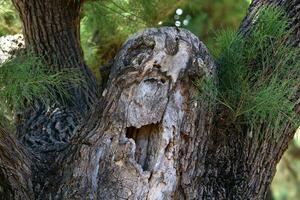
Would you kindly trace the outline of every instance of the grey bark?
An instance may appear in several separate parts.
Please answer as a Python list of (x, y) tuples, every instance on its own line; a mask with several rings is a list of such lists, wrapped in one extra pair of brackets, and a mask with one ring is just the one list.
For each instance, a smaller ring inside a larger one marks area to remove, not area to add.
[[(196, 199), (221, 200), (225, 199), (258, 200), (264, 199), (274, 174), (276, 165), (285, 150), (295, 131), (287, 124), (282, 131), (281, 137), (275, 140), (271, 137), (271, 131), (262, 125), (253, 130), (244, 125), (233, 124), (226, 121), (227, 111), (224, 107), (211, 107), (210, 98), (195, 99), (197, 90), (193, 84), (195, 80), (203, 78), (216, 79), (216, 67), (205, 46), (194, 35), (183, 29), (167, 28), (159, 29), (148, 29), (133, 36), (126, 42), (114, 60), (107, 86), (91, 114), (75, 130), (70, 142), (58, 147), (54, 145), (51, 151), (26, 145), (33, 154), (33, 158), (29, 157), (29, 162), (36, 158), (37, 165), (29, 165), (28, 170), (19, 170), (18, 181), (27, 176), (32, 183), (20, 197), (24, 199)], [(295, 0), (268, 0), (264, 1), (254, 1), (250, 7), (249, 12), (241, 27), (240, 31), (246, 33), (251, 27), (258, 9), (264, 3), (276, 3), (285, 8), (293, 20), (294, 36), (289, 40), (299, 47), (299, 14), (300, 2)], [(29, 140), (37, 138), (30, 130), (24, 134)], [(267, 136), (262, 139), (255, 133), (259, 130), (263, 130)], [(67, 119), (63, 116), (54, 117), (50, 124), (59, 122), (56, 118)], [(22, 191), (22, 184), (17, 183), (15, 191)], [(7, 175), (3, 182), (10, 183)], [(70, 122), (66, 122), (64, 127), (70, 126)], [(39, 142), (43, 142), (45, 138), (38, 138)], [(12, 199), (8, 194), (5, 199)], [(16, 147), (17, 153), (20, 147)]]
[(52, 194), (47, 193), (45, 197), (56, 194), (58, 198), (67, 199), (166, 199), (181, 198), (176, 191), (180, 183), (191, 182), (189, 173), (196, 174), (201, 172), (195, 159), (198, 150), (205, 152), (205, 144), (198, 139), (209, 134), (211, 125), (211, 111), (203, 108), (209, 104), (204, 100), (198, 101), (194, 99), (197, 91), (192, 82), (197, 78), (214, 76), (215, 65), (209, 55), (205, 46), (194, 36), (185, 30), (172, 28), (163, 28), (161, 29), (149, 29), (134, 36), (127, 41), (116, 57), (113, 64), (108, 84), (98, 108), (84, 127), (77, 133), (84, 133), (75, 136), (70, 147), (64, 157), (60, 158), (63, 163), (58, 175), (64, 178)]

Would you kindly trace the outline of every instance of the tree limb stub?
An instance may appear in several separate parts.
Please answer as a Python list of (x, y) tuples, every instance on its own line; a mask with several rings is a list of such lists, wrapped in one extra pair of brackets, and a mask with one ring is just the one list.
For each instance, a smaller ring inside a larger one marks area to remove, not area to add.
[[(75, 138), (73, 142), (88, 141), (84, 144), (74, 144), (69, 150), (73, 156), (67, 156), (68, 161), (61, 171), (63, 176), (69, 175), (59, 188), (60, 195), (67, 199), (79, 199), (84, 197), (88, 194), (91, 199), (166, 199), (174, 198), (176, 189), (196, 164), (194, 160), (190, 160), (189, 166), (182, 166), (181, 160), (190, 159), (189, 155), (198, 150), (205, 150), (204, 143), (201, 147), (195, 146), (196, 142), (193, 138), (198, 134), (206, 135), (210, 128), (202, 132), (196, 132), (198, 126), (210, 126), (208, 111), (205, 106), (205, 102), (197, 102), (194, 98), (196, 91), (192, 80), (201, 76), (214, 76), (215, 66), (204, 45), (196, 37), (186, 30), (171, 28), (161, 28), (159, 29), (148, 29), (133, 36), (124, 45), (115, 59), (107, 88), (104, 92), (102, 101), (103, 107), (102, 111), (97, 110), (94, 115), (98, 115), (98, 121), (93, 116), (89, 123), (95, 123), (94, 128), (86, 127), (81, 130), (86, 135)], [(186, 185), (193, 184), (191, 179)], [(186, 155), (179, 153), (186, 150)], [(74, 161), (72, 157), (78, 158)]]

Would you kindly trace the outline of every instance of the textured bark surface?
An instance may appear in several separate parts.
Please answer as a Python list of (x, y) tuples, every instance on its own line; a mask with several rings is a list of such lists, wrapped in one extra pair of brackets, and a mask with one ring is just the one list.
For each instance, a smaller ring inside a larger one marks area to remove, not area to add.
[(96, 84), (94, 76), (87, 67), (84, 61), (83, 54), (80, 44), (79, 26), (80, 24), (80, 11), (81, 5), (80, 1), (66, 0), (12, 0), (19, 13), (23, 23), (23, 31), (26, 47), (41, 56), (46, 60), (46, 63), (51, 70), (61, 70), (67, 68), (77, 68), (81, 70), (87, 82), (88, 83), (75, 91), (74, 90), (73, 97), (74, 101), (77, 105), (76, 109), (86, 111), (86, 108), (94, 102), (96, 98)]
[[(197, 167), (204, 161), (205, 141), (198, 141), (209, 134), (211, 126), (210, 114), (205, 101), (198, 101), (194, 100), (196, 93), (193, 80), (197, 78), (213, 76), (215, 67), (205, 47), (195, 36), (184, 30), (172, 28), (163, 28), (161, 29), (149, 29), (134, 36), (126, 42), (115, 59), (108, 84), (98, 108), (87, 124), (77, 133), (86, 133), (77, 135), (72, 141), (72, 145), (67, 151), (65, 157), (61, 158), (63, 162), (59, 176), (64, 177), (54, 194), (58, 193), (58, 198), (73, 199), (82, 199), (87, 197), (91, 199), (167, 199), (182, 198), (176, 189), (190, 185), (197, 187), (190, 178), (200, 174), (202, 169)], [(200, 154), (197, 159), (196, 153)]]
[(44, 59), (45, 67), (51, 71), (59, 71), (71, 68), (80, 71), (83, 75), (84, 83), (79, 86), (70, 86), (71, 101), (66, 104), (54, 104), (49, 107), (45, 107), (36, 101), (34, 108), (30, 107), (17, 113), (17, 134), (19, 141), (38, 157), (40, 158), (40, 164), (34, 173), (33, 182), (35, 194), (40, 193), (49, 182), (49, 178), (55, 169), (56, 164), (54, 160), (68, 144), (70, 139), (74, 133), (75, 127), (79, 125), (83, 118), (89, 115), (90, 110), (97, 99), (97, 88), (95, 79), (93, 75), (87, 67), (84, 61), (83, 54), (80, 44), (79, 28), (80, 22), (80, 11), (81, 5), (80, 1), (48, 0), (12, 0), (19, 13), (23, 24), (23, 32), (26, 48)]
[[(264, 199), (274, 174), (276, 165), (285, 150), (295, 131), (287, 124), (283, 129), (280, 137), (276, 140), (271, 137), (271, 130), (262, 125), (253, 130), (246, 126), (227, 122), (227, 109), (222, 107), (213, 108), (209, 99), (205, 98), (199, 99), (195, 98), (197, 91), (194, 85), (194, 81), (201, 78), (216, 79), (216, 67), (205, 46), (194, 35), (183, 29), (169, 28), (148, 29), (133, 36), (126, 42), (114, 60), (107, 85), (91, 114), (83, 120), (78, 119), (72, 109), (58, 107), (48, 110), (42, 108), (27, 113), (22, 135), (19, 139), (24, 148), (3, 130), (0, 139), (0, 179), (0, 194), (6, 199), (153, 199), (161, 199), (256, 200)], [(78, 38), (78, 17), (80, 6), (79, 1), (39, 0), (14, 0), (15, 5), (19, 8), (24, 25), (26, 44), (40, 55), (45, 55), (50, 67), (60, 69), (54, 63), (56, 56), (61, 57), (56, 61), (63, 64), (58, 66), (68, 67), (74, 62), (78, 68), (85, 70)], [(268, 3), (275, 3), (285, 8), (293, 21), (294, 35), (290, 40), (295, 46), (299, 46), (299, 17), (300, 2), (296, 0), (255, 0), (250, 7), (249, 13), (242, 24), (240, 31), (246, 33), (251, 27), (261, 5)], [(266, 138), (260, 138), (257, 130), (265, 132)], [(69, 8), (62, 12), (62, 6)], [(12, 168), (15, 175), (10, 176)], [(65, 60), (70, 55), (71, 61)], [(57, 9), (57, 15), (52, 11)], [(13, 156), (7, 156), (7, 151)]]
[(53, 105), (49, 108), (36, 103), (35, 109), (29, 108), (20, 113), (18, 128), (18, 135), (25, 144), (36, 151), (41, 152), (45, 152), (54, 150), (67, 143), (74, 130), (74, 127), (78, 125), (82, 117), (86, 116), (97, 99), (97, 88), (95, 78), (85, 64), (79, 38), (80, 10), (81, 6), (80, 1), (44, 0), (12, 0), (19, 13), (23, 23), (23, 31), (26, 48), (44, 59), (45, 65), (49, 70), (54, 71), (64, 70), (68, 68), (78, 69), (82, 72), (85, 83), (80, 86), (70, 87), (71, 101), (66, 105)]
[(0, 199), (14, 199), (18, 200), (21, 199), (34, 199), (34, 194), (33, 189), (32, 178), (33, 159), (32, 155), (28, 153), (10, 133), (8, 133), (0, 124)]
[(78, 124), (82, 117), (86, 115), (89, 109), (97, 99), (97, 90), (95, 78), (85, 64), (79, 38), (80, 10), (81, 5), (79, 1), (43, 0), (12, 0), (19, 13), (23, 23), (23, 31), (26, 47), (28, 49), (40, 56), (45, 60), (45, 64), (49, 70), (59, 71), (68, 68), (79, 69), (82, 73), (86, 83), (78, 87), (70, 87), (71, 101), (67, 106), (54, 105), (49, 108), (38, 105), (33, 109), (28, 109), (19, 115), (18, 135), (22, 138), (23, 143), (37, 151), (42, 152), (55, 150), (67, 142), (72, 134), (74, 127)]
[[(291, 124), (287, 124), (275, 135), (281, 135), (276, 139), (273, 138), (274, 133), (272, 127), (268, 127), (263, 123), (252, 129), (244, 125), (228, 123), (226, 119), (228, 111), (223, 107), (219, 107), (215, 119), (215, 127), (211, 138), (205, 169), (206, 172), (205, 179), (209, 180), (206, 187), (210, 192), (203, 199), (253, 199), (258, 200), (266, 198), (268, 188), (272, 180), (276, 170), (276, 166), (294, 135), (296, 131)], [(292, 21), (291, 28), (295, 31), (289, 42), (291, 42), (295, 47), (299, 47), (300, 35), (300, 0), (253, 0), (246, 17), (240, 27), (240, 32), (244, 34), (251, 28), (259, 14), (259, 10), (263, 5), (274, 4), (284, 9)], [(297, 104), (295, 108), (300, 115), (300, 94), (296, 100)], [(259, 133), (263, 132), (265, 137), (261, 138)]]

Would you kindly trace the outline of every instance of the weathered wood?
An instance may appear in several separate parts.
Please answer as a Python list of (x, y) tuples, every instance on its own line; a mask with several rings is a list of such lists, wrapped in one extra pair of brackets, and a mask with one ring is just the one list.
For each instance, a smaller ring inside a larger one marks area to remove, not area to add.
[[(58, 189), (59, 198), (68, 199), (82, 199), (86, 197), (93, 199), (169, 199), (180, 198), (176, 188), (182, 187), (187, 190), (190, 185), (197, 189), (196, 181), (189, 178), (202, 174), (201, 165), (204, 161), (204, 157), (206, 149), (206, 137), (210, 132), (212, 116), (205, 100), (195, 101), (196, 91), (193, 81), (197, 78), (214, 77), (215, 66), (204, 45), (193, 35), (185, 30), (173, 28), (162, 28), (160, 29), (149, 29), (137, 34), (128, 40), (117, 55), (113, 64), (108, 86), (103, 93), (103, 98), (94, 114), (86, 126), (82, 128), (72, 142), (73, 144), (64, 157), (60, 176), (64, 177)], [(194, 197), (198, 191), (192, 190)]]
[[(258, 200), (264, 199), (275, 171), (275, 167), (293, 136), (294, 132), (288, 123), (282, 131), (281, 137), (275, 140), (271, 137), (270, 130), (262, 125), (251, 131), (246, 125), (227, 123), (227, 109), (220, 106), (215, 111), (208, 99), (195, 99), (196, 91), (194, 80), (204, 78), (215, 79), (216, 68), (205, 46), (192, 34), (182, 29), (170, 28), (148, 29), (133, 36), (124, 45), (114, 60), (107, 86), (92, 113), (79, 127), (77, 121), (74, 127), (76, 131), (71, 141), (61, 145), (55, 140), (54, 145), (47, 144), (35, 147), (28, 145), (38, 158), (39, 166), (29, 167), (15, 179), (21, 181), (23, 176), (33, 183), (20, 192), (26, 191), (23, 198), (32, 198), (32, 190), (35, 195), (33, 199), (202, 199), (221, 200), (225, 199)], [(293, 20), (294, 36), (289, 40), (299, 47), (299, 1), (295, 0), (255, 0), (249, 10), (248, 16), (241, 26), (241, 31), (247, 32), (252, 26), (253, 19), (262, 3), (276, 3), (285, 8)], [(65, 122), (64, 127), (69, 127), (72, 123), (59, 109), (54, 114), (39, 111), (31, 118), (33, 122), (41, 116), (47, 116), (49, 120), (28, 130), (24, 135), (29, 137), (24, 142), (37, 138), (37, 133), (49, 124), (59, 127), (56, 123)], [(49, 10), (56, 8), (67, 2), (61, 1), (46, 1), (14, 0), (21, 13), (22, 18), (28, 17), (23, 9), (27, 8), (36, 16), (40, 16), (36, 6), (49, 5)], [(30, 32), (31, 28), (39, 24), (31, 18), (23, 21), (28, 27), (28, 44), (33, 44), (36, 52), (44, 52), (42, 45), (47, 46), (37, 30)], [(75, 25), (57, 22), (63, 29), (60, 40), (71, 33), (70, 38), (78, 38), (74, 26), (69, 32), (65, 25)], [(75, 10), (73, 18), (78, 11), (79, 4), (74, 3), (66, 14)], [(264, 131), (267, 137), (261, 138), (255, 134), (257, 130)], [(58, 45), (58, 51), (52, 53), (65, 56)], [(37, 139), (39, 144), (47, 140), (42, 136)], [(47, 12), (44, 20), (49, 20), (49, 13), (54, 17), (53, 13)], [(37, 41), (30, 39), (31, 35), (37, 37)], [(50, 136), (56, 131), (50, 127)], [(11, 167), (11, 163), (5, 162), (5, 167)], [(16, 182), (17, 188), (25, 184)], [(12, 153), (20, 151), (18, 147)], [(76, 51), (81, 60), (82, 55)], [(29, 157), (27, 163), (33, 162)]]

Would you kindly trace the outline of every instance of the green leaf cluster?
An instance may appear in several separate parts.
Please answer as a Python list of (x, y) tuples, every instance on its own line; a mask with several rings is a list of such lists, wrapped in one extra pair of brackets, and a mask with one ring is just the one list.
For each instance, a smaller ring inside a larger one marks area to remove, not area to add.
[(70, 100), (70, 85), (77, 86), (83, 82), (82, 74), (78, 70), (70, 68), (59, 72), (53, 72), (46, 69), (42, 58), (37, 56), (29, 52), (25, 53), (17, 56), (5, 62), (0, 65), (0, 115), (5, 116), (11, 119), (15, 111), (32, 105), (37, 102), (43, 103), (45, 106), (55, 102), (58, 103), (65, 103)]
[(219, 49), (216, 53), (218, 57), (219, 77), (219, 88), (217, 97), (218, 101), (229, 109), (231, 114), (229, 120), (256, 127), (263, 124), (273, 131), (270, 131), (275, 134), (285, 127), (290, 122), (296, 129), (299, 124), (300, 118), (295, 111), (295, 104), (300, 81), (300, 53), (299, 48), (295, 48), (289, 44), (287, 39), (291, 35), (292, 31), (289, 27), (289, 20), (284, 11), (274, 6), (265, 6), (259, 11), (258, 15), (255, 19), (253, 28), (244, 34), (238, 33), (235, 31), (222, 31), (217, 39)]
[(168, 16), (173, 14), (176, 8), (184, 3), (187, 0), (165, 0), (161, 1), (157, 0), (104, 0), (100, 1), (87, 1), (83, 6), (83, 10), (81, 24), (81, 42), (85, 55), (88, 64), (96, 74), (98, 71), (98, 67), (103, 64), (112, 59), (128, 36), (146, 27), (155, 27), (160, 26), (160, 22), (163, 22)]

